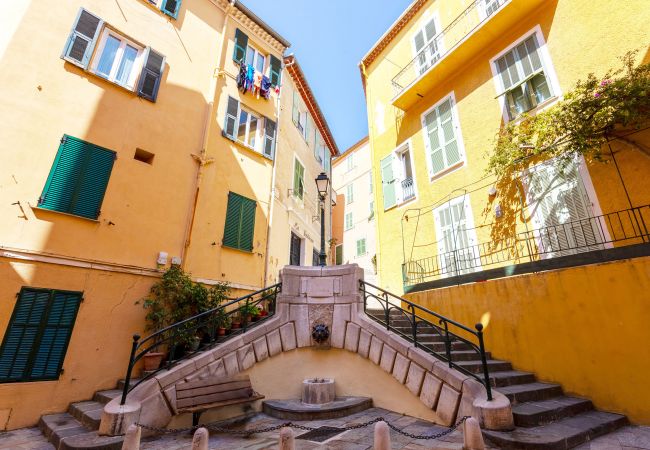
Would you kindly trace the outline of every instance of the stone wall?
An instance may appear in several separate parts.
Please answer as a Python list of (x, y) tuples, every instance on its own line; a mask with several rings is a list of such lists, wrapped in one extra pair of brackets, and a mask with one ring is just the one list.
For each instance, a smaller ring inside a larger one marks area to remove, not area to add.
[[(175, 383), (199, 378), (232, 376), (282, 352), (289, 352), (298, 348), (309, 348), (321, 351), (329, 348), (344, 349), (368, 359), (401, 383), (428, 408), (433, 410), (441, 425), (451, 425), (459, 417), (470, 415), (478, 419), (482, 426), (489, 429), (508, 429), (513, 427), (511, 407), (507, 398), (495, 391), (493, 401), (487, 401), (485, 387), (474, 379), (460, 373), (369, 319), (363, 310), (363, 298), (359, 290), (359, 280), (363, 278), (363, 271), (356, 265), (327, 267), (285, 267), (282, 272), (282, 290), (278, 297), (276, 315), (244, 334), (161, 373), (132, 390), (124, 407), (119, 405), (119, 398), (111, 402), (105, 408), (100, 429), (102, 434), (121, 434), (134, 421), (159, 427), (167, 425), (176, 413)], [(325, 342), (317, 343), (312, 338), (312, 327), (317, 324), (326, 324), (331, 334)]]

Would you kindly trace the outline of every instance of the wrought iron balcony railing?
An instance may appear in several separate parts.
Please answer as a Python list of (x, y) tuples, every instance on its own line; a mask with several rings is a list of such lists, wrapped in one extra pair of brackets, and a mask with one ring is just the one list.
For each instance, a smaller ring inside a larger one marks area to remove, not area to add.
[(431, 40), (392, 80), (395, 97), (399, 96), (404, 90), (419, 78), (425, 75), (430, 68), (438, 64), (472, 33), (512, 0), (475, 0), (448, 25)]
[[(407, 261), (402, 265), (404, 284), (408, 286), (443, 278), (484, 270), (488, 268), (534, 261), (602, 249), (614, 246), (623, 246), (650, 242), (650, 204), (611, 213), (525, 231), (510, 237), (459, 248), (427, 257)], [(454, 234), (466, 233), (472, 229), (457, 229)]]
[(413, 178), (409, 177), (401, 181), (402, 193), (403, 197), (402, 201), (406, 201), (411, 199), (415, 197), (415, 192)]

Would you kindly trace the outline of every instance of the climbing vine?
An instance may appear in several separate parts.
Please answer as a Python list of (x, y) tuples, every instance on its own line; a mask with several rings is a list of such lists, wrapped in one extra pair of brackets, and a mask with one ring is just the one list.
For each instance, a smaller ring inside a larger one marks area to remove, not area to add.
[[(630, 52), (621, 58), (622, 67), (609, 71), (601, 78), (592, 73), (582, 80), (555, 105), (535, 115), (526, 115), (502, 127), (496, 138), (494, 148), (489, 157), (487, 170), (498, 177), (507, 176), (512, 171), (513, 165), (526, 166), (540, 157), (544, 159), (557, 158), (561, 166), (581, 153), (589, 160), (603, 160), (602, 147), (609, 137), (624, 137), (627, 131), (641, 128), (650, 118), (650, 64), (635, 65), (636, 52)], [(648, 153), (647, 149), (632, 143), (638, 150)]]

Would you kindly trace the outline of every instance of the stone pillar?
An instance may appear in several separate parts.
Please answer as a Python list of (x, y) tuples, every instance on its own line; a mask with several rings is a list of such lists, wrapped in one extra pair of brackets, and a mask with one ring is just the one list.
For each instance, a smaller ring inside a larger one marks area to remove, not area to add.
[(139, 450), (140, 448), (141, 428), (135, 424), (131, 424), (128, 428), (126, 432), (122, 447), (122, 450)]
[(197, 429), (193, 437), (191, 450), (208, 450), (209, 437), (209, 433), (207, 429), (203, 427)]
[(474, 417), (468, 417), (463, 424), (463, 438), (464, 442), (463, 446), (463, 450), (484, 450), (485, 446), (479, 423)]
[(381, 421), (376, 423), (374, 429), (374, 443), (373, 450), (391, 450), (391, 444), (390, 431), (388, 426), (385, 421)]
[(281, 429), (279, 436), (279, 450), (295, 450), (295, 444), (294, 435), (292, 429), (288, 427), (285, 427)]

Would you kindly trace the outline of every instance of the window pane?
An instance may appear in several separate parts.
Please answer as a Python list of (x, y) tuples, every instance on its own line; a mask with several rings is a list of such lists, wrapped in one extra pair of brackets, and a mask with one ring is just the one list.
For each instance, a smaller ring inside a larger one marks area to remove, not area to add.
[(246, 142), (246, 127), (248, 119), (248, 114), (246, 111), (242, 110), (241, 109), (239, 121), (239, 125), (237, 139), (243, 142)]
[(127, 45), (124, 52), (118, 71), (116, 78), (116, 82), (122, 85), (127, 85), (131, 74), (138, 51), (137, 49), (131, 46)]
[(251, 65), (253, 65), (254, 61), (255, 54), (255, 50), (250, 47), (247, 48), (246, 57), (246, 64)]
[(265, 62), (265, 58), (263, 55), (259, 54), (257, 56), (256, 66), (256, 70), (263, 73), (264, 71)]
[(525, 41), (526, 46), (533, 69), (534, 70), (538, 70), (542, 68), (541, 61), (539, 55), (539, 47), (538, 47), (535, 34)]
[(109, 76), (113, 65), (116, 53), (120, 45), (120, 40), (114, 37), (109, 35), (106, 40), (104, 48), (97, 67), (97, 73), (105, 77)]
[(258, 118), (252, 115), (250, 117), (250, 123), (248, 136), (248, 140), (247, 144), (251, 146), (251, 147), (255, 147), (256, 141), (257, 130), (258, 122)]
[(529, 59), (528, 54), (525, 43), (521, 43), (516, 47), (517, 53), (523, 69), (524, 77), (526, 77), (533, 73), (533, 69)]
[(540, 73), (531, 79), (530, 81), (533, 93), (535, 96), (536, 102), (537, 104), (541, 103), (551, 97), (550, 90), (546, 79), (544, 73)]
[(524, 93), (523, 86), (519, 86), (514, 89), (507, 95), (508, 107), (511, 119), (513, 119), (522, 113), (530, 109), (529, 103)]

